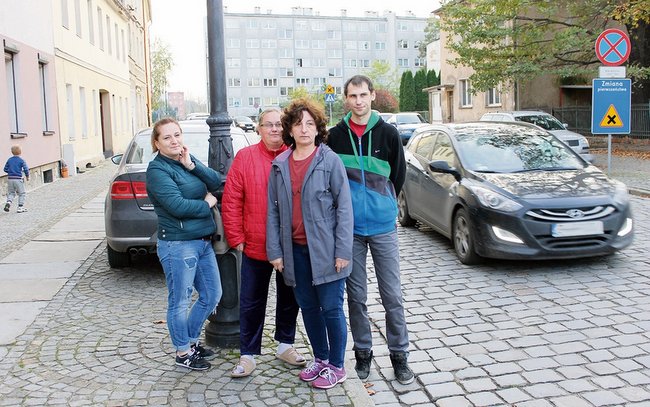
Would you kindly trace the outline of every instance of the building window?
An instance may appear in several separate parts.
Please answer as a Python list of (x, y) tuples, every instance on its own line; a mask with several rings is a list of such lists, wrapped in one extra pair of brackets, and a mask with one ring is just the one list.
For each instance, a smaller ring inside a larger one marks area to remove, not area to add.
[(309, 78), (296, 78), (296, 85), (301, 86), (307, 86), (311, 83), (310, 82)]
[(81, 12), (80, 0), (74, 0), (75, 23), (76, 25), (76, 35), (81, 38), (82, 36)]
[(409, 48), (408, 44), (408, 40), (399, 40), (398, 43), (398, 48), (401, 49), (407, 49)]
[(104, 51), (104, 45), (103, 18), (102, 11), (100, 7), (98, 7), (97, 10), (97, 20), (98, 28), (97, 33), (98, 31), (98, 36), (99, 48)]
[(293, 50), (294, 49), (290, 48), (281, 47), (279, 51), (279, 57), (282, 58), (293, 58), (294, 54)]
[(296, 20), (294, 26), (296, 30), (309, 30), (309, 26), (307, 21), (305, 20)]
[(260, 47), (260, 44), (258, 39), (246, 39), (246, 43), (245, 47), (248, 49), (255, 49)]
[(264, 100), (264, 106), (277, 106), (279, 103), (279, 99), (276, 97), (265, 97)]
[(360, 41), (358, 45), (360, 50), (369, 50), (370, 48), (370, 42), (368, 41)]
[(326, 84), (326, 78), (320, 77), (322, 78), (313, 78), (313, 85), (316, 86), (321, 86)]
[(231, 87), (239, 87), (241, 86), (241, 82), (240, 78), (228, 78), (228, 86)]
[(261, 98), (259, 97), (249, 97), (248, 104), (249, 106), (258, 107), (259, 107), (261, 102)]
[(398, 66), (401, 67), (409, 67), (409, 60), (406, 58), (399, 58), (398, 61)]
[(248, 58), (247, 61), (247, 67), (254, 68), (259, 68), (261, 64), (260, 60), (258, 59)]
[(344, 66), (346, 67), (350, 67), (354, 68), (357, 67), (357, 60), (355, 59), (351, 59), (349, 60), (345, 60), (344, 62)]
[(344, 41), (343, 47), (347, 50), (356, 50), (358, 46), (358, 45), (357, 41)]
[(280, 68), (280, 76), (283, 77), (293, 77), (294, 75), (293, 69), (291, 68)]
[(303, 60), (302, 58), (298, 58), (295, 63), (296, 67), (303, 67)]
[(114, 25), (115, 43), (116, 59), (119, 60), (120, 58), (120, 49), (119, 38), (118, 25), (116, 22)]
[(262, 67), (267, 68), (277, 68), (278, 66), (278, 60), (276, 59), (270, 59), (264, 58), (266, 59), (262, 59)]
[(249, 19), (248, 18), (246, 27), (250, 29), (257, 29), (258, 27), (258, 21), (254, 19)]
[(266, 87), (277, 87), (278, 84), (277, 79), (278, 78), (264, 78), (263, 81), (263, 86)]
[(472, 100), (471, 85), (469, 80), (464, 79), (459, 81), (460, 95), (460, 103), (461, 107), (472, 107)]
[(87, 14), (89, 29), (89, 40), (90, 44), (94, 45), (95, 44), (94, 35), (94, 23), (93, 12), (94, 8), (93, 7), (92, 0), (87, 0)]
[(281, 39), (293, 39), (293, 30), (291, 29), (280, 29), (278, 34), (278, 38)]
[(341, 34), (340, 31), (334, 30), (328, 30), (327, 35), (327, 39), (332, 40), (338, 40), (341, 38)]
[(110, 17), (106, 15), (106, 19), (107, 41), (107, 47), (108, 53), (112, 55), (112, 49), (111, 28), (111, 24)]
[(294, 88), (292, 87), (280, 87), (280, 95), (283, 96), (288, 96), (289, 94), (289, 93), (293, 92)]
[(10, 122), (10, 131), (12, 134), (16, 134), (20, 133), (19, 118), (18, 100), (17, 83), (15, 64), (16, 54), (5, 50), (5, 61), (6, 83), (8, 102), (8, 110)]
[(385, 50), (386, 48), (386, 44), (387, 43), (378, 41), (376, 42), (375, 43), (375, 50)]
[(226, 47), (229, 48), (240, 48), (240, 40), (238, 39), (229, 39), (227, 40), (226, 41)]
[(228, 98), (228, 107), (240, 107), (241, 103), (241, 99), (239, 98)]
[(327, 57), (330, 58), (342, 58), (342, 50), (340, 49), (328, 49), (327, 52)]
[(260, 79), (258, 78), (249, 78), (248, 81), (248, 86), (251, 87), (259, 87), (260, 85)]
[(298, 49), (308, 49), (310, 45), (310, 44), (309, 40), (299, 39), (301, 40), (295, 40), (295, 48)]
[(328, 71), (328, 76), (331, 77), (341, 77), (342, 75), (342, 69), (337, 67), (333, 68), (329, 68)]
[(359, 62), (359, 67), (366, 68), (370, 67), (370, 60), (368, 59), (360, 59)]
[(237, 68), (241, 66), (241, 60), (238, 58), (227, 58), (226, 62), (228, 67), (233, 68)]
[(124, 29), (121, 29), (120, 33), (121, 35), (122, 53), (122, 61), (125, 62), (126, 62), (126, 58), (127, 50), (125, 40), (125, 34)]
[(60, 4), (61, 6), (61, 23), (64, 28), (69, 28), (69, 14), (68, 1), (66, 0), (61, 0)]
[(73, 100), (73, 92), (71, 84), (66, 84), (66, 99), (67, 117), (68, 139), (71, 141), (75, 140), (75, 118)]
[(266, 20), (262, 22), (262, 29), (275, 29), (276, 27), (276, 25), (275, 21), (272, 21)]
[(401, 21), (397, 23), (397, 27), (398, 31), (406, 31), (408, 30), (408, 26), (407, 26), (406, 22)]
[(321, 21), (313, 21), (312, 24), (312, 31), (325, 31), (326, 29), (326, 28), (325, 24)]
[(357, 23), (347, 22), (349, 23), (345, 23), (343, 27), (343, 30), (349, 32), (356, 32), (357, 30)]
[(500, 106), (501, 104), (501, 93), (499, 88), (495, 87), (488, 89), (488, 90), (486, 94), (487, 98), (487, 105), (490, 106)]
[(325, 40), (312, 40), (311, 44), (311, 48), (314, 49), (325, 49), (326, 47), (326, 45)]
[(269, 49), (273, 48), (277, 48), (277, 44), (275, 39), (262, 39), (261, 44), (261, 48), (265, 48)]
[(375, 32), (380, 33), (386, 33), (387, 31), (387, 27), (386, 23), (377, 23), (375, 26)]
[(311, 60), (311, 66), (314, 67), (325, 67), (325, 59), (321, 58), (315, 58)]
[(82, 139), (88, 138), (88, 119), (87, 115), (86, 96), (84, 87), (79, 87), (80, 114), (81, 122), (81, 131), (82, 131), (81, 135)]
[(416, 57), (414, 60), (414, 66), (417, 67), (424, 67), (426, 64), (426, 60), (427, 59), (423, 58)]
[(41, 97), (42, 130), (44, 131), (49, 131), (48, 102), (48, 97), (47, 74), (46, 70), (47, 64), (39, 61), (39, 82)]

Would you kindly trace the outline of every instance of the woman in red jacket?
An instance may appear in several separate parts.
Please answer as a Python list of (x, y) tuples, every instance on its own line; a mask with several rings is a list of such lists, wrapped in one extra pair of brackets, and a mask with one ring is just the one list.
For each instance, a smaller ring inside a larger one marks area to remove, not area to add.
[[(261, 346), (269, 285), (274, 269), (268, 261), (266, 251), (267, 186), (272, 160), (288, 148), (283, 144), (282, 133), (281, 112), (277, 109), (268, 109), (260, 113), (258, 131), (262, 139), (259, 143), (240, 150), (237, 154), (228, 173), (222, 200), (222, 216), (227, 242), (234, 248), (243, 252), (241, 271), (240, 310), (240, 360), (231, 373), (231, 377), (244, 377), (250, 375), (257, 365), (253, 356), (261, 354)], [(276, 357), (293, 366), (306, 366), (306, 360), (294, 347), (297, 314), (299, 310), (292, 288), (286, 285), (280, 273), (276, 272), (276, 320), (275, 339), (279, 342)]]

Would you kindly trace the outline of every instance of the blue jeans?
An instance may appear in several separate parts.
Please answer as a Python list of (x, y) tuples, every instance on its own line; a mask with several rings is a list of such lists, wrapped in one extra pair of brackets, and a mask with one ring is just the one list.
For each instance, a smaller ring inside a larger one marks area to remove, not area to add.
[[(240, 354), (245, 355), (260, 355), (266, 311), (270, 280), (274, 272), (273, 267), (269, 262), (253, 259), (244, 254), (242, 259), (241, 274), (240, 303)], [(275, 271), (276, 291), (276, 299), (275, 338), (279, 343), (293, 344), (295, 339), (296, 321), (299, 309), (292, 288), (286, 285), (281, 273)]]
[(347, 326), (343, 306), (345, 282), (344, 278), (328, 283), (313, 286), (313, 281), (308, 246), (293, 244), (293, 254), (296, 285), (294, 289), (296, 299), (301, 309), (305, 326), (312, 348), (315, 357), (322, 360), (329, 360), (330, 364), (339, 368), (343, 368), (347, 336)]
[[(214, 311), (222, 295), (222, 291), (218, 267), (211, 241), (200, 240), (170, 241), (158, 240), (157, 247), (157, 252), (166, 277), (166, 281), (168, 289), (168, 299), (167, 322), (172, 342), (178, 352), (184, 352), (189, 350), (192, 344), (198, 340), (203, 326), (210, 313)], [(198, 299), (191, 305), (194, 288), (198, 294)]]
[(405, 318), (401, 288), (399, 257), (399, 249), (397, 231), (395, 230), (384, 234), (369, 236), (354, 235), (353, 250), (353, 269), (347, 280), (347, 293), (350, 323), (350, 328), (354, 342), (353, 350), (370, 350), (372, 346), (372, 336), (367, 309), (367, 276), (366, 261), (368, 248), (370, 248), (380, 296), (385, 313), (387, 344), (391, 352), (406, 352), (409, 346), (408, 331)]

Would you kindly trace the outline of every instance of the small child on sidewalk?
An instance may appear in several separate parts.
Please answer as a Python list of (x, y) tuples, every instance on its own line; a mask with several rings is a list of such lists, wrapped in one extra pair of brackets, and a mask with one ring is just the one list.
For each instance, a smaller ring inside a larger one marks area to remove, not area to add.
[(8, 186), (7, 201), (4, 207), (4, 212), (9, 212), (11, 204), (16, 194), (17, 194), (19, 198), (17, 212), (22, 213), (28, 211), (24, 206), (25, 197), (26, 193), (23, 178), (23, 173), (24, 173), (26, 180), (29, 181), (29, 168), (24, 160), (20, 156), (22, 152), (20, 145), (12, 145), (11, 150), (13, 156), (8, 159), (4, 167), (4, 172), (8, 173)]

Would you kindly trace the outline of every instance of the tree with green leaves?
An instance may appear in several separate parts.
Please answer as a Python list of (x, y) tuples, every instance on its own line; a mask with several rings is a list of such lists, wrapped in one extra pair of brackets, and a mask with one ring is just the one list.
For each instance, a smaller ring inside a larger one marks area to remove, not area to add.
[(428, 93), (422, 90), (428, 87), (427, 84), (427, 75), (425, 69), (421, 69), (416, 72), (414, 79), (414, 88), (416, 100), (415, 106), (414, 110), (419, 111), (428, 111)]
[(397, 100), (393, 94), (386, 89), (375, 89), (376, 97), (372, 104), (373, 108), (380, 112), (393, 113), (397, 111), (399, 106)]
[(439, 40), (440, 36), (440, 29), (439, 24), (438, 17), (433, 15), (428, 18), (426, 26), (424, 30), (425, 36), (424, 40), (421, 43), (419, 49), (419, 58), (426, 58), (427, 54), (427, 45), (435, 41)]
[(469, 66), (476, 72), (470, 77), (474, 89), (479, 91), (520, 80), (530, 80), (545, 74), (556, 75), (560, 78), (596, 76), (599, 64), (594, 49), (596, 39), (604, 29), (614, 26), (624, 26), (631, 37), (632, 48), (626, 71), (634, 80), (633, 100), (646, 103), (650, 97), (650, 0), (570, 0), (562, 1), (530, 0), (473, 0), (469, 1), (450, 1), (444, 5), (441, 12), (440, 29), (450, 33), (444, 46), (456, 53), (457, 57), (450, 61), (455, 66)]
[(415, 110), (416, 106), (415, 82), (414, 79), (413, 74), (409, 69), (402, 74), (400, 85), (399, 98), (399, 105), (400, 111), (411, 111)]
[(388, 62), (373, 60), (370, 69), (365, 74), (373, 83), (374, 89), (385, 89), (395, 96), (398, 94), (398, 86), (397, 71), (391, 67), (391, 66)]
[(440, 78), (439, 74), (436, 74), (435, 70), (431, 69), (433, 70), (428, 70), (427, 75), (427, 87), (430, 87), (440, 85)]
[[(168, 82), (168, 75), (174, 64), (172, 55), (169, 49), (169, 45), (163, 42), (159, 39), (156, 39), (151, 50), (151, 75), (152, 93), (151, 97), (152, 105), (152, 112), (161, 112), (166, 109), (165, 100)], [(167, 112), (162, 113), (167, 115)]]

